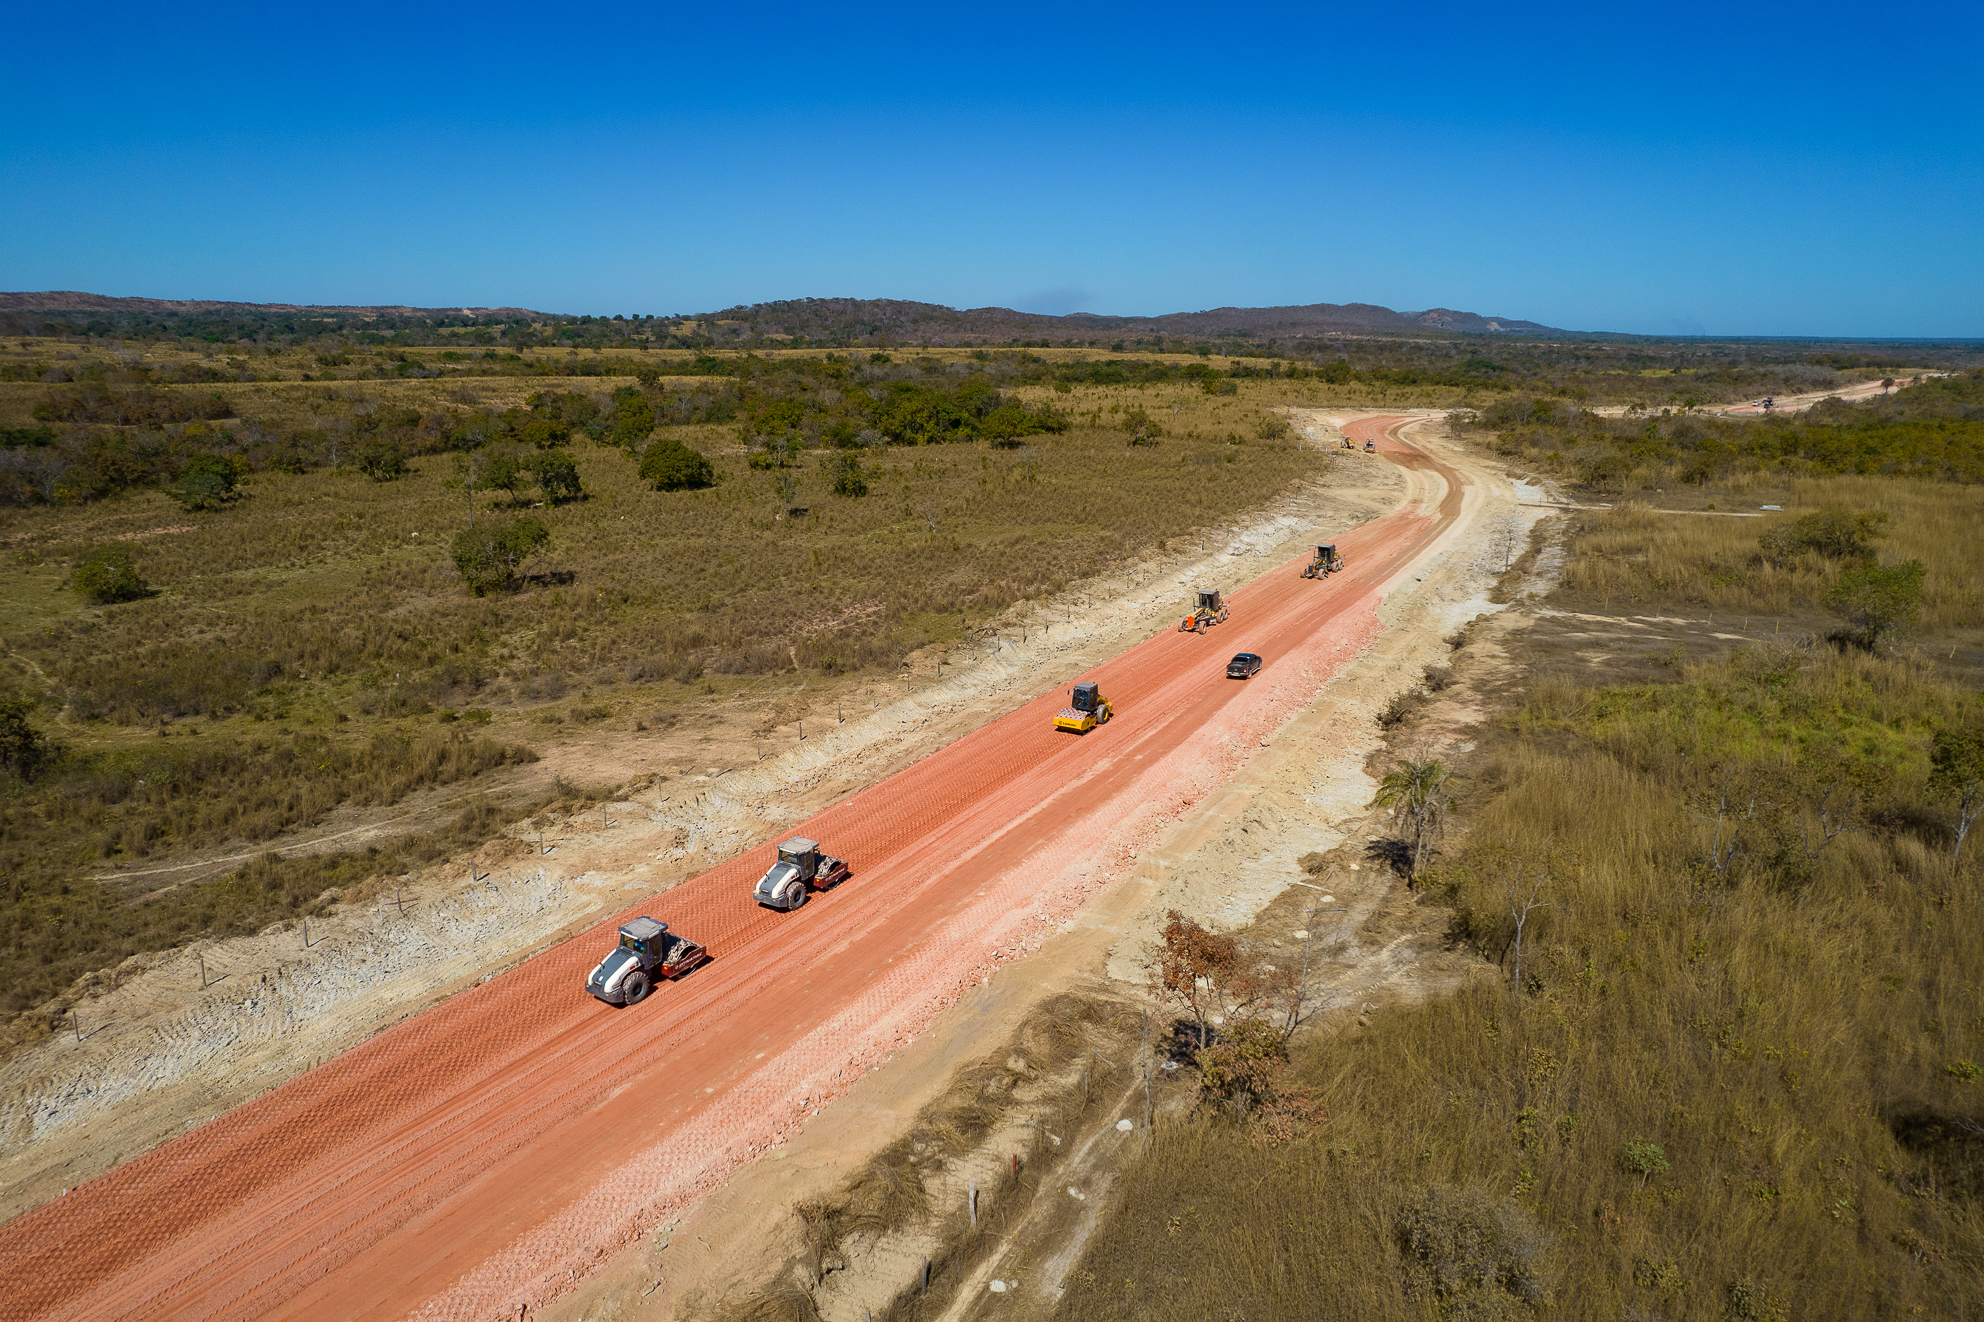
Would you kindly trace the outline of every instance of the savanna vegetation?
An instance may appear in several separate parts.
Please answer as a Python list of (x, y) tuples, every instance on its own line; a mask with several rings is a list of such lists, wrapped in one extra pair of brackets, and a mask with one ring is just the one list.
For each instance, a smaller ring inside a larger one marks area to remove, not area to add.
[[(1567, 513), (1565, 580), (1548, 604), (1574, 611), (1575, 645), (1558, 661), (1526, 663), (1523, 687), (1458, 768), (1406, 757), (1382, 781), (1397, 838), (1370, 847), (1450, 920), (1450, 942), (1479, 957), (1482, 977), (1455, 995), (1290, 1035), (1284, 1001), (1262, 997), (1263, 949), (1202, 961), (1191, 984), (1225, 1011), (1210, 1050), (1195, 1050), (1201, 1105), (1138, 1156), (1058, 1311), (1063, 1317), (1525, 1317), (1750, 1318), (1980, 1315), (1984, 1295), (1984, 1022), (1977, 995), (1984, 945), (1975, 826), (1984, 809), (1984, 589), (1973, 550), (1983, 496), (1970, 473), (1975, 379), (1960, 377), (1896, 398), (1800, 418), (1720, 422), (1671, 414), (1608, 419), (1556, 404), (1512, 402), (1499, 418), (1504, 453), (1568, 476), (1611, 453), (1627, 456), (1634, 501)], [(1693, 644), (1631, 656), (1648, 625), (1691, 628)], [(1408, 747), (1422, 695), (1379, 718)], [(1698, 485), (1680, 481), (1712, 441), (1722, 457)], [(1204, 1014), (1183, 1006), (1181, 1040), (1204, 1039)]]
[(1202, 1061), (1208, 1102), (1192, 1121), (1160, 1126), (1075, 1274), (1059, 1314), (1087, 1318), (1605, 1316), (1695, 1318), (1974, 1316), (1983, 1307), (1984, 1023), (1976, 993), (1984, 946), (1976, 852), (1957, 849), (1984, 787), (1984, 701), (1938, 680), (1922, 660), (1819, 648), (1754, 649), (1681, 667), (1668, 683), (1622, 686), (1547, 675), (1497, 724), (1457, 795), (1463, 832), (1416, 884), (1454, 914), (1452, 939), (1477, 953), (1490, 973), (1451, 998), (1371, 1014), (1367, 1027), (1294, 1040), (1291, 1059), (1262, 1076), (1316, 1110), (1311, 1123), (1290, 1129), (1287, 1105), (1235, 1109), (1227, 1060)]
[[(142, 480), (15, 507), (5, 515), (6, 577), (0, 580), (0, 671), (24, 740), (1, 793), (9, 874), (0, 938), (9, 1009), (58, 1009), (79, 976), (156, 945), (256, 929), (421, 859), (502, 815), (483, 800), (490, 776), (529, 761), (533, 744), (573, 726), (659, 724), (777, 676), (893, 675), (916, 648), (961, 636), (1029, 599), (1257, 506), (1330, 462), (1272, 424), (1273, 392), (1208, 394), (1198, 373), (1157, 384), (1027, 385), (1019, 358), (891, 362), (820, 356), (797, 362), (732, 358), (714, 375), (525, 382), (517, 395), (472, 393), (432, 379), (236, 391), (228, 418), (132, 427), (61, 423), (16, 454), (64, 456), (64, 436), (125, 436), (150, 465)], [(256, 853), (343, 807), (382, 809), (424, 786), (484, 805), (473, 820), (360, 855), (277, 858)], [(162, 866), (211, 855), (256, 859), (230, 877), (175, 886)]]
[(1460, 413), (1452, 420), (1463, 429), (1490, 428), (1498, 451), (1549, 475), (1595, 492), (1630, 493), (1751, 483), (1766, 479), (1849, 474), (1914, 478), (1971, 485), (1984, 482), (1984, 373), (1973, 371), (1923, 382), (1860, 404), (1824, 401), (1806, 412), (1742, 419), (1711, 416), (1688, 409), (1631, 407), (1621, 416), (1602, 416), (1567, 398), (1512, 396), (1476, 413)]

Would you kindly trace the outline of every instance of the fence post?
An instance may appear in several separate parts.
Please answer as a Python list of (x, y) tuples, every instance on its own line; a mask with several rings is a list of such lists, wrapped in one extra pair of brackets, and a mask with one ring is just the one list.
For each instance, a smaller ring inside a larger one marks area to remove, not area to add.
[(976, 1210), (976, 1190), (975, 1179), (967, 1182), (969, 1186), (968, 1197), (968, 1207), (971, 1224), (975, 1229), (977, 1223)]

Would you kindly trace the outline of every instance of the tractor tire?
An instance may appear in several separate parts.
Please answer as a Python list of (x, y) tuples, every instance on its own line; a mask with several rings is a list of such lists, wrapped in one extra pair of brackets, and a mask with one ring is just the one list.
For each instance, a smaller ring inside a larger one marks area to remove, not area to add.
[(651, 984), (647, 976), (640, 972), (628, 973), (622, 984), (624, 1004), (630, 1006), (640, 1003), (647, 997), (651, 989)]
[(799, 883), (787, 889), (785, 907), (788, 912), (796, 910), (804, 906), (808, 898), (808, 892), (804, 883)]

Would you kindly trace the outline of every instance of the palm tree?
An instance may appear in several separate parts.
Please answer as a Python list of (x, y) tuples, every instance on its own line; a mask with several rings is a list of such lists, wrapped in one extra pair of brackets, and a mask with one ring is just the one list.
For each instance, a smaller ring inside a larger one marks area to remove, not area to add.
[(1375, 801), (1380, 806), (1391, 807), (1401, 811), (1403, 832), (1410, 854), (1410, 877), (1416, 878), (1439, 833), (1446, 809), (1451, 805), (1451, 798), (1441, 792), (1451, 773), (1438, 760), (1423, 761), (1403, 761), (1381, 780)]

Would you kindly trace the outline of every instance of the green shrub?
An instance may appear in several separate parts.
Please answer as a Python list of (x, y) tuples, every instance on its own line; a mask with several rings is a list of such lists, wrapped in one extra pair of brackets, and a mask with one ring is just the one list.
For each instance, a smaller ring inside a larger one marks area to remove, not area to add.
[(194, 455), (182, 468), (169, 492), (188, 511), (205, 511), (219, 509), (239, 496), (238, 484), (246, 468), (239, 459), (216, 454)]
[(1847, 619), (1855, 641), (1870, 651), (1877, 651), (1907, 632), (1920, 616), (1926, 567), (1918, 559), (1885, 567), (1870, 563), (1844, 571), (1829, 595), (1829, 604)]
[(375, 482), (388, 482), (404, 476), (409, 468), (405, 449), (397, 443), (379, 437), (362, 445), (355, 456), (355, 465), (359, 471)]
[(708, 459), (701, 453), (669, 438), (651, 445), (643, 456), (639, 470), (640, 477), (654, 485), (656, 489), (667, 491), (706, 487), (713, 483), (714, 471)]
[(521, 563), (549, 540), (549, 531), (539, 519), (525, 517), (506, 524), (490, 524), (463, 530), (454, 541), (453, 558), (473, 594), (479, 596), (514, 588)]
[(149, 587), (138, 573), (131, 550), (123, 546), (97, 547), (87, 553), (73, 576), (72, 582), (76, 589), (94, 603), (104, 605), (135, 600), (149, 595)]
[(827, 462), (832, 476), (832, 489), (836, 495), (847, 497), (862, 497), (869, 492), (860, 457), (851, 451), (841, 451)]
[(12, 777), (24, 780), (33, 780), (53, 759), (53, 751), (43, 735), (27, 720), (33, 704), (25, 699), (0, 699), (0, 770)]

